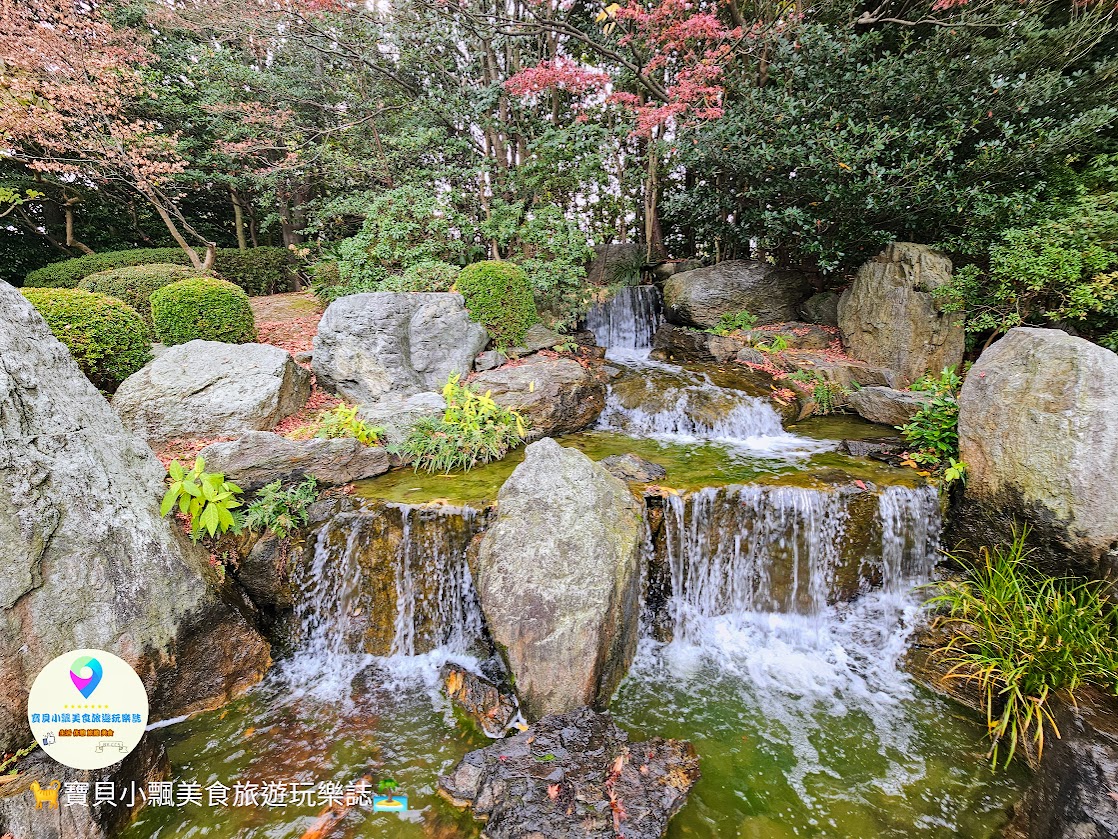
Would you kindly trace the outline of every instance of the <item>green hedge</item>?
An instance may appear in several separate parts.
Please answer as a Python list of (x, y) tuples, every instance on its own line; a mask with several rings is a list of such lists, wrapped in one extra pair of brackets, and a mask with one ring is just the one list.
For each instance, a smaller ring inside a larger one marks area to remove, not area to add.
[(459, 274), (454, 287), (465, 297), (465, 304), (473, 320), (483, 324), (498, 347), (513, 347), (523, 341), (526, 330), (540, 320), (526, 273), (519, 267), (509, 262), (497, 261), (486, 261), (467, 265)]
[(151, 318), (150, 295), (158, 289), (177, 281), (208, 275), (190, 266), (162, 263), (155, 263), (108, 270), (89, 275), (79, 282), (78, 288), (111, 296), (122, 300), (134, 308), (150, 327), (152, 323)]
[(241, 288), (229, 282), (213, 278), (195, 278), (176, 282), (156, 290), (150, 298), (155, 334), (160, 341), (168, 345), (176, 345), (197, 339), (235, 343), (251, 342), (256, 338), (254, 316), (247, 296)]
[(121, 382), (144, 365), (150, 359), (147, 328), (138, 313), (124, 302), (109, 296), (76, 289), (55, 289), (31, 288), (22, 290), (25, 296), (44, 318), (55, 337), (65, 344), (83, 372), (101, 390), (114, 391)]
[[(50, 264), (29, 273), (24, 283), (25, 287), (75, 288), (86, 276), (106, 270), (152, 264), (166, 264), (189, 265), (189, 260), (182, 248), (154, 248), (98, 253)], [(286, 291), (291, 275), (288, 250), (276, 247), (259, 247), (244, 251), (228, 248), (218, 248), (213, 269), (216, 273), (244, 289), (249, 294), (255, 296)]]

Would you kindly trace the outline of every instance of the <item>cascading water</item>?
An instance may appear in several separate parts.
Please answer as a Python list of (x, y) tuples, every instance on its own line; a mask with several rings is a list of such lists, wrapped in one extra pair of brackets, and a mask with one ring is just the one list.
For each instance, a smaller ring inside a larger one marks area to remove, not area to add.
[(587, 328), (594, 333), (598, 345), (607, 348), (612, 356), (644, 356), (652, 346), (653, 337), (661, 321), (661, 294), (656, 286), (640, 285), (622, 288), (606, 302), (594, 305), (587, 314), (586, 321)]
[(294, 582), (298, 595), (294, 612), (299, 634), (295, 656), (282, 668), (289, 681), (322, 697), (343, 696), (355, 676), (377, 656), (410, 657), (436, 652), (438, 657), (465, 656), (482, 635), (483, 620), (466, 558), (467, 547), (482, 525), (474, 508), (436, 505), (416, 507), (400, 504), (381, 504), (372, 509), (337, 514), (319, 531), (312, 560), (298, 568)]

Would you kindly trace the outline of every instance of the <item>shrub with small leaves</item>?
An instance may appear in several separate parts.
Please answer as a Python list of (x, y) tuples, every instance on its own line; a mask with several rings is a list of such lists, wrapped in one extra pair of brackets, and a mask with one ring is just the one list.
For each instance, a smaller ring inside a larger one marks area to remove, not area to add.
[(725, 337), (737, 331), (748, 331), (756, 325), (757, 317), (745, 309), (736, 313), (725, 313), (720, 316), (719, 321), (714, 327), (706, 330), (707, 333)]
[(205, 459), (199, 455), (189, 471), (177, 460), (172, 461), (168, 468), (169, 486), (161, 503), (161, 514), (165, 516), (176, 510), (190, 519), (191, 537), (197, 540), (204, 531), (210, 536), (230, 531), (237, 532), (241, 528), (236, 511), (241, 505), (239, 498), (243, 491), (234, 483), (226, 481), (223, 474), (205, 472)]
[(77, 288), (111, 296), (122, 300), (134, 308), (151, 328), (151, 314), (150, 297), (156, 290), (179, 280), (209, 276), (191, 267), (167, 263), (158, 263), (113, 269), (92, 274), (81, 280)]
[(316, 479), (308, 475), (303, 482), (295, 486), (284, 489), (281, 481), (277, 480), (265, 486), (258, 492), (246, 510), (245, 523), (248, 528), (255, 531), (270, 531), (281, 539), (285, 539), (294, 531), (306, 525), (309, 516), (308, 508), (318, 497), (318, 487)]
[(527, 276), (523, 270), (512, 263), (499, 261), (485, 261), (466, 266), (459, 274), (455, 287), (463, 296), (472, 319), (484, 325), (496, 345), (500, 348), (515, 346), (522, 342), (527, 329), (540, 320)]
[(43, 317), (54, 336), (66, 346), (82, 371), (97, 388), (113, 392), (122, 381), (145, 365), (150, 358), (147, 329), (139, 313), (123, 301), (109, 296), (76, 289), (56, 288), (31, 288), (22, 290), (25, 297)]
[(244, 291), (232, 283), (212, 278), (195, 278), (175, 282), (156, 290), (151, 296), (151, 309), (155, 332), (160, 341), (169, 345), (175, 345), (198, 339), (231, 343), (245, 343), (253, 341), (256, 337), (254, 316), (247, 296)]

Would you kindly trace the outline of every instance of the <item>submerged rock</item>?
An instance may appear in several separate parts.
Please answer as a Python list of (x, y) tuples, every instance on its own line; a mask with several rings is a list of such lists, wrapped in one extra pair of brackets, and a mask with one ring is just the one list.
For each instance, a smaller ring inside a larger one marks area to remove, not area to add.
[(853, 391), (846, 396), (846, 403), (862, 417), (869, 421), (896, 427), (906, 424), (933, 398), (933, 394), (898, 390), (881, 386), (868, 386)]
[[(1045, 561), (1053, 573), (1067, 572), (1069, 564), (1085, 574), (1118, 573), (1118, 481), (1118, 355), (1090, 342), (1053, 329), (1015, 328), (983, 352), (967, 377), (959, 397), (960, 458), (968, 465), (967, 498), (1001, 517), (1012, 515), (1029, 523), (1041, 549), (1036, 558)], [(988, 537), (1005, 539), (1009, 528)]]
[(323, 316), (314, 340), (313, 368), (319, 382), (328, 389), (354, 402), (370, 403), (391, 392), (405, 395), (441, 389), (451, 374), (465, 376), (471, 371), (474, 359), (485, 347), (488, 337), (484, 327), (470, 320), (462, 296), (454, 293), (399, 293), (380, 292), (357, 294), (341, 298), (330, 304)]
[(631, 453), (629, 454), (609, 456), (601, 460), (599, 464), (613, 475), (624, 481), (634, 483), (648, 483), (665, 478), (668, 471), (662, 466)]
[(525, 458), (500, 489), (496, 521), (490, 526), (480, 545), (478, 584), (480, 601), (491, 635), (504, 656), (526, 712), (533, 718), (590, 704), (603, 708), (624, 676), (635, 652), (640, 604), (639, 558), (643, 538), (642, 507), (625, 484), (575, 449), (564, 448), (549, 438), (526, 447)]
[(469, 806), (476, 818), (486, 820), (485, 835), (493, 839), (612, 839), (622, 834), (628, 839), (658, 839), (665, 834), (670, 819), (683, 805), (691, 788), (700, 777), (699, 760), (689, 742), (656, 738), (633, 745), (608, 715), (583, 708), (564, 714), (548, 715), (524, 732), (466, 755), (449, 775), (439, 779), (439, 792), (458, 806)]
[(143, 368), (124, 381), (113, 397), (112, 405), (126, 425), (151, 443), (160, 443), (179, 437), (204, 439), (251, 431), (268, 431), (305, 405), (311, 390), (311, 374), (296, 363), (287, 351), (261, 343), (236, 345), (212, 341), (195, 340), (168, 349)]
[(487, 390), (499, 405), (519, 412), (530, 422), (529, 439), (574, 432), (593, 425), (605, 406), (606, 387), (593, 370), (570, 358), (536, 355), (516, 364), (479, 374), (470, 382), (476, 390), (484, 394)]
[(0, 283), (0, 752), (24, 746), (30, 738), (26, 714), (28, 693), (33, 678), (51, 658), (79, 647), (101, 648), (119, 655), (136, 668), (149, 691), (153, 721), (217, 706), (259, 680), (270, 661), (269, 647), (256, 630), (250, 604), (232, 583), (207, 582), (208, 555), (158, 512), (166, 473), (149, 448), (127, 429), (26, 300), (10, 286)]
[(256, 492), (265, 485), (279, 479), (286, 483), (301, 481), (310, 474), (323, 487), (348, 484), (356, 480), (375, 477), (389, 470), (389, 458), (384, 448), (364, 445), (352, 438), (292, 440), (270, 432), (247, 432), (234, 441), (210, 444), (199, 453), (205, 458), (208, 471), (222, 473), (248, 493)]
[(949, 259), (923, 245), (899, 242), (887, 247), (882, 253), (859, 269), (852, 285), (842, 295), (838, 304), (838, 322), (848, 351), (857, 358), (887, 368), (891, 373), (888, 383), (891, 387), (906, 387), (927, 372), (937, 374), (946, 367), (961, 367), (965, 341), (961, 314), (944, 312), (932, 292), (951, 282), (952, 265)]
[(663, 284), (665, 316), (672, 323), (703, 328), (716, 327), (722, 315), (748, 311), (757, 317), (759, 325), (795, 320), (796, 306), (810, 291), (811, 283), (807, 276), (797, 271), (779, 269), (769, 263), (752, 260), (728, 260), (712, 266), (675, 274)]
[(479, 725), (484, 733), (491, 738), (501, 738), (519, 716), (519, 707), (514, 695), (486, 678), (459, 665), (451, 663), (444, 666), (441, 674), (445, 690), (454, 705)]

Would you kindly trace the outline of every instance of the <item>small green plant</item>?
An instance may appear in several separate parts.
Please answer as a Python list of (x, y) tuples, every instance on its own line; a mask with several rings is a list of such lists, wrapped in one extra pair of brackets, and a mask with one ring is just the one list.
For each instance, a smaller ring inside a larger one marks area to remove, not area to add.
[(725, 313), (721, 315), (717, 324), (713, 327), (706, 330), (707, 333), (725, 337), (736, 331), (748, 331), (754, 327), (758, 318), (747, 310), (743, 310), (736, 313)]
[(949, 484), (959, 480), (965, 483), (966, 479), (967, 469), (966, 463), (951, 457), (947, 465), (944, 470), (943, 477), (945, 482)]
[(330, 410), (322, 412), (315, 421), (318, 426), (315, 436), (321, 438), (343, 438), (350, 437), (367, 446), (372, 446), (378, 443), (385, 431), (381, 426), (370, 426), (358, 417), (358, 406), (348, 406), (343, 403)]
[(919, 392), (928, 392), (941, 395), (957, 395), (962, 385), (962, 378), (956, 374), (954, 367), (944, 368), (938, 377), (926, 373), (910, 385), (909, 390)]
[(294, 531), (306, 525), (308, 518), (308, 508), (319, 496), (317, 480), (312, 476), (307, 476), (303, 482), (295, 486), (284, 489), (281, 481), (277, 480), (268, 484), (261, 489), (246, 509), (245, 524), (249, 529), (256, 531), (269, 530), (280, 539), (285, 539)]
[(467, 471), (475, 466), (503, 458), (508, 451), (521, 443), (526, 435), (526, 422), (518, 413), (496, 404), (489, 393), (479, 394), (466, 384), (460, 384), (458, 375), (452, 375), (442, 391), (448, 407), (442, 418), (424, 418), (415, 425), (399, 449), (414, 458), (415, 470), (448, 473), (456, 469)]
[(129, 376), (144, 366), (150, 358), (148, 330), (138, 312), (121, 300), (105, 295), (77, 289), (59, 288), (29, 288), (22, 290), (25, 297), (43, 317), (54, 336), (66, 346), (82, 371), (97, 388), (111, 392)]
[(911, 460), (917, 464), (937, 469), (952, 462), (958, 455), (958, 404), (952, 395), (938, 395), (929, 401), (903, 426), (898, 427), (908, 445)]
[(236, 511), (241, 505), (239, 498), (243, 491), (237, 484), (226, 481), (223, 474), (205, 472), (205, 459), (199, 455), (189, 471), (177, 460), (172, 461), (168, 468), (169, 486), (161, 503), (161, 514), (165, 516), (177, 508), (180, 513), (189, 517), (192, 538), (198, 540), (203, 531), (211, 536), (229, 531), (238, 532), (240, 528)]
[(1107, 599), (1102, 583), (1036, 576), (1028, 567), (1027, 530), (1015, 531), (1010, 545), (982, 549), (975, 560), (951, 556), (969, 571), (964, 582), (942, 584), (928, 605), (943, 612), (937, 620), (954, 630), (949, 640), (937, 653), (952, 665), (946, 677), (976, 683), (986, 704), (991, 761), (996, 765), (1005, 746), (1004, 766), (1012, 760), (1019, 746), (1035, 745), (1037, 759), (1043, 750), (1046, 727), (1059, 737), (1050, 702), (1059, 695), (1073, 702), (1077, 690), (1090, 685), (1118, 696), (1118, 608)]
[(173, 282), (156, 290), (150, 296), (152, 319), (156, 335), (164, 344), (175, 345), (198, 339), (231, 343), (245, 343), (253, 341), (256, 336), (254, 316), (246, 294), (238, 285), (215, 278), (200, 277)]
[(754, 345), (754, 349), (767, 353), (776, 354), (788, 349), (789, 345), (787, 338), (783, 335), (777, 335), (769, 341), (763, 341)]

